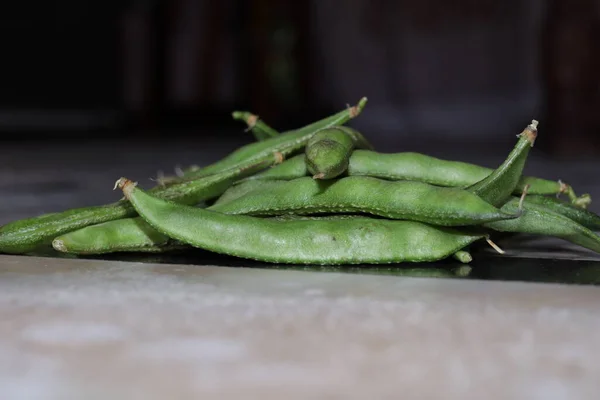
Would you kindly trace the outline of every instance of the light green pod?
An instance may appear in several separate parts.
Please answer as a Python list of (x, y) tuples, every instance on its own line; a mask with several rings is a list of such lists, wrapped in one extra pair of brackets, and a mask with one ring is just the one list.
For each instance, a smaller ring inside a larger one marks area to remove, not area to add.
[(543, 206), (576, 222), (592, 230), (600, 230), (600, 216), (590, 211), (578, 207), (573, 204), (554, 197), (534, 195), (527, 195), (524, 200), (524, 204), (537, 204)]
[(279, 136), (279, 132), (272, 128), (257, 116), (247, 111), (233, 111), (232, 114), (233, 119), (245, 122), (247, 124), (248, 128), (253, 134), (257, 141), (263, 141), (275, 137)]
[(231, 202), (250, 193), (255, 191), (268, 192), (272, 188), (276, 187), (283, 181), (269, 180), (251, 180), (238, 185), (233, 185), (228, 189), (215, 201), (213, 205), (220, 205)]
[[(16, 221), (0, 227), (0, 252), (5, 253), (20, 254), (29, 252), (44, 244), (49, 244), (56, 236), (88, 226), (134, 216), (136, 215), (134, 208), (125, 199), (115, 203), (107, 205), (73, 209), (58, 213), (54, 213)], [(236, 180), (255, 173), (275, 163), (277, 158), (273, 155), (268, 155), (252, 164), (247, 164), (202, 178), (194, 179), (189, 179), (167, 187), (155, 187), (150, 191), (158, 197), (170, 200), (193, 205), (221, 194)]]
[(254, 190), (236, 199), (211, 206), (209, 210), (230, 214), (242, 214), (260, 216), (284, 214), (295, 214), (300, 215), (324, 213), (367, 213), (393, 219), (413, 220), (441, 226), (455, 226), (474, 225), (509, 218), (515, 218), (517, 214), (507, 214), (475, 195), (459, 188), (439, 187), (420, 182), (410, 181), (390, 181), (367, 177), (356, 176), (327, 181), (318, 181), (308, 177), (300, 178), (290, 181), (273, 181), (267, 190)]
[(210, 251), (269, 262), (308, 264), (344, 264), (414, 262), (434, 261), (448, 257), (477, 240), (486, 236), (478, 233), (472, 234), (411, 221), (396, 221), (366, 218), (356, 218), (340, 220), (319, 220), (279, 221), (240, 215), (228, 215), (178, 204), (162, 200), (136, 188), (134, 183), (122, 177), (117, 183), (141, 216), (156, 229), (174, 239)]
[(314, 134), (307, 143), (305, 153), (306, 164), (308, 171), (312, 174), (314, 179), (332, 179), (342, 174), (347, 169), (350, 155), (354, 147), (354, 143), (351, 137), (341, 129), (335, 127), (321, 130)]
[[(485, 227), (498, 231), (503, 232), (524, 233), (557, 237), (589, 249), (600, 253), (600, 237), (589, 229), (565, 216), (551, 210), (544, 206), (537, 204), (524, 202), (523, 207), (522, 214), (517, 218), (509, 220), (497, 221), (484, 224)], [(503, 211), (509, 213), (519, 211), (519, 198), (511, 198), (502, 208)]]
[(534, 120), (518, 135), (519, 139), (516, 145), (503, 163), (487, 177), (472, 185), (465, 189), (475, 194), (495, 206), (499, 206), (503, 205), (517, 186), (522, 174), (530, 148), (533, 147), (537, 134), (537, 126), (538, 122)]
[(126, 252), (130, 251), (143, 252), (161, 252), (165, 250), (172, 240), (167, 236), (160, 233), (147, 224), (143, 219), (139, 218), (126, 218), (90, 226), (59, 236), (53, 240), (52, 245), (55, 250), (63, 252), (67, 249), (72, 249), (71, 253), (82, 254), (101, 254), (113, 252)]
[(242, 163), (251, 162), (261, 158), (266, 154), (270, 154), (278, 152), (285, 156), (299, 150), (305, 146), (308, 141), (318, 130), (334, 126), (341, 125), (358, 116), (366, 106), (367, 98), (362, 98), (357, 105), (346, 109), (324, 119), (296, 130), (283, 133), (275, 137), (262, 141), (249, 144), (242, 147), (234, 151), (222, 159), (195, 172), (190, 172), (187, 176), (192, 177), (205, 176), (226, 169), (231, 168)]
[[(383, 179), (394, 180), (410, 180), (419, 181), (439, 186), (452, 187), (466, 187), (474, 184), (490, 175), (494, 170), (477, 165), (456, 161), (444, 160), (415, 152), (391, 153), (380, 153), (367, 150), (355, 149), (350, 157), (347, 175), (352, 176), (370, 176)], [(290, 180), (309, 175), (303, 155), (297, 155), (272, 168), (265, 171), (241, 180), (240, 183), (250, 180), (269, 179), (281, 179)], [(528, 193), (541, 195), (567, 193), (571, 199), (572, 188), (565, 183), (527, 176), (520, 178), (513, 194), (521, 194), (524, 187), (530, 185)]]

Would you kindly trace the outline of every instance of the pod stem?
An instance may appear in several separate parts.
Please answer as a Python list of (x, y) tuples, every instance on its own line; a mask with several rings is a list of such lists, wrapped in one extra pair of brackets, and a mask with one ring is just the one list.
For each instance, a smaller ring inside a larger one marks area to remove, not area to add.
[(505, 251), (503, 250), (497, 245), (488, 237), (486, 237), (486, 240), (489, 245), (496, 251), (500, 254), (505, 254)]
[(523, 189), (523, 193), (521, 195), (519, 202), (518, 208), (521, 213), (523, 209), (523, 203), (530, 187), (531, 186), (530, 184), (526, 184)]

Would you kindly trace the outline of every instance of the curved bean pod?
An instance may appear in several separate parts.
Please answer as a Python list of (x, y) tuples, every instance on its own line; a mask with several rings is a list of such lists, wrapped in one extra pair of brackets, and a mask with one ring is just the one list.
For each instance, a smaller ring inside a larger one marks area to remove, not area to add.
[(137, 251), (142, 252), (162, 252), (172, 240), (154, 229), (142, 219), (143, 218), (125, 218), (94, 225), (70, 232), (54, 239), (52, 243), (54, 249), (63, 252), (67, 249), (77, 249), (70, 253), (85, 254), (101, 254), (115, 252)]
[(543, 206), (572, 220), (592, 230), (600, 230), (600, 216), (590, 211), (583, 209), (563, 200), (553, 197), (534, 195), (528, 195), (524, 200), (524, 204), (537, 204)]
[[(453, 187), (465, 187), (472, 185), (490, 175), (494, 170), (476, 165), (462, 162), (445, 160), (414, 152), (390, 153), (380, 153), (367, 150), (355, 149), (350, 157), (347, 173), (350, 176), (370, 176), (383, 179), (394, 180), (407, 180), (420, 181), (438, 186)], [(250, 180), (269, 179), (276, 179), (291, 180), (309, 175), (303, 155), (297, 155), (265, 171), (239, 181), (239, 184)], [(531, 185), (527, 193), (540, 195), (566, 193), (572, 192), (571, 187), (563, 183), (524, 175), (519, 181), (513, 194), (521, 194), (524, 187), (528, 184)]]
[(383, 263), (433, 261), (445, 258), (486, 235), (464, 233), (448, 228), (440, 228), (413, 221), (392, 221), (360, 217), (342, 220), (315, 220), (279, 221), (239, 215), (228, 215), (165, 201), (151, 195), (136, 187), (134, 183), (122, 177), (117, 183), (141, 216), (152, 226), (170, 237), (193, 246), (220, 253), (269, 262), (313, 264), (336, 264)]
[(264, 155), (279, 152), (283, 155), (283, 150), (291, 147), (296, 151), (304, 147), (309, 139), (316, 131), (333, 126), (341, 125), (358, 116), (366, 106), (367, 98), (362, 98), (356, 106), (350, 107), (336, 114), (306, 126), (297, 130), (287, 132), (266, 140), (249, 144), (237, 149), (222, 159), (195, 172), (190, 172), (187, 176), (192, 177), (203, 176), (234, 167), (243, 162), (251, 162), (264, 156)]
[(410, 181), (389, 181), (368, 177), (348, 177), (332, 181), (315, 181), (310, 176), (289, 181), (279, 181), (266, 191), (260, 190), (252, 191), (243, 196), (225, 203), (215, 204), (207, 209), (229, 214), (240, 214), (262, 216), (291, 213), (300, 215), (322, 213), (367, 213), (393, 219), (413, 220), (441, 226), (456, 226), (473, 225), (510, 218), (516, 218), (516, 214), (505, 213), (473, 194), (458, 188), (439, 187), (420, 182)]
[[(57, 236), (87, 226), (134, 216), (137, 214), (134, 209), (125, 199), (108, 205), (73, 209), (58, 213), (54, 213), (16, 221), (0, 227), (0, 252), (5, 253), (19, 254), (28, 252), (44, 244), (48, 244)], [(239, 168), (235, 168), (202, 178), (193, 180), (189, 179), (167, 187), (154, 187), (151, 192), (162, 198), (187, 204), (196, 204), (201, 201), (216, 197), (225, 191), (233, 181), (245, 176), (251, 175), (275, 163), (278, 157), (271, 155), (264, 157), (254, 164), (245, 164)]]
[(491, 204), (495, 206), (500, 206), (504, 204), (516, 187), (522, 174), (530, 148), (533, 147), (537, 134), (537, 128), (538, 122), (534, 120), (520, 133), (517, 143), (505, 161), (500, 166), (484, 179), (466, 188), (466, 190), (472, 192)]
[[(600, 253), (600, 237), (592, 231), (567, 217), (538, 204), (523, 202), (522, 213), (519, 217), (511, 220), (496, 221), (484, 224), (485, 227), (502, 232), (525, 233), (557, 237), (570, 242)], [(502, 208), (503, 212), (518, 212), (520, 199), (512, 198)]]

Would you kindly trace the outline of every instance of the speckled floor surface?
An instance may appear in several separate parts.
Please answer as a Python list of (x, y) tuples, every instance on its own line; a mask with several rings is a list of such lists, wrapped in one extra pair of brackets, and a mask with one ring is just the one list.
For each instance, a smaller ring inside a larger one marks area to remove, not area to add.
[(251, 269), (32, 258), (24, 269), (19, 257), (3, 256), (0, 260), (0, 387), (5, 399), (253, 399), (361, 398), (550, 399), (595, 399), (600, 388), (600, 362), (600, 291), (596, 287), (508, 282), (490, 282)]
[[(526, 248), (506, 246), (507, 257), (477, 256), (469, 279), (456, 279), (446, 271), (443, 279), (419, 278), (386, 274), (272, 270), (260, 265), (210, 257), (205, 254), (177, 258), (119, 261), (118, 257), (93, 260), (0, 256), (0, 399), (217, 399), (348, 398), (565, 399), (596, 399), (600, 390), (600, 334), (600, 287), (591, 285), (600, 283), (600, 258), (590, 253), (544, 240), (527, 243)], [(151, 187), (150, 177), (159, 169), (170, 171), (174, 165), (213, 161), (224, 153), (190, 145), (163, 145), (158, 159), (153, 146), (89, 147), (71, 145), (46, 148), (3, 148), (0, 172), (0, 224), (16, 219), (68, 208), (110, 202), (120, 197), (112, 189), (113, 181), (124, 174)], [(599, 164), (585, 161), (562, 166), (532, 154), (527, 173), (561, 178), (598, 199), (591, 209), (600, 211), (600, 186), (595, 184)], [(482, 153), (457, 148), (455, 154), (432, 151), (434, 155), (491, 165), (501, 162), (504, 152)]]

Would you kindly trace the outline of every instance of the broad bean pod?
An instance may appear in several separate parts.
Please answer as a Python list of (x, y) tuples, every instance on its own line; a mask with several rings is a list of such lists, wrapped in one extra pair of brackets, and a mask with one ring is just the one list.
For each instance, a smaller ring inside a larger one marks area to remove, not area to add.
[(457, 188), (439, 187), (420, 182), (410, 181), (390, 181), (367, 177), (354, 176), (328, 181), (321, 181), (306, 177), (288, 181), (280, 181), (264, 190), (254, 190), (236, 199), (209, 206), (209, 210), (230, 214), (242, 214), (260, 216), (284, 214), (353, 213), (367, 213), (393, 219), (413, 220), (441, 226), (456, 226), (473, 225), (510, 218), (515, 218), (517, 214), (504, 213), (478, 196), (462, 189)]
[(121, 178), (117, 183), (141, 216), (156, 229), (170, 237), (193, 246), (220, 253), (269, 262), (308, 264), (336, 264), (383, 263), (433, 261), (448, 257), (472, 243), (486, 237), (486, 234), (461, 232), (450, 228), (443, 228), (412, 221), (394, 221), (362, 217), (340, 220), (313, 220), (279, 221), (240, 215), (229, 215), (183, 205), (163, 200), (143, 191), (127, 178)]
[[(452, 187), (468, 187), (483, 179), (495, 170), (481, 166), (463, 162), (445, 160), (423, 154), (411, 152), (393, 153), (382, 153), (366, 150), (355, 149), (350, 157), (347, 175), (352, 176), (370, 176), (383, 179), (394, 180), (410, 180), (419, 181), (439, 186)], [(290, 180), (309, 175), (303, 155), (297, 155), (265, 171), (241, 180), (237, 184), (251, 180), (268, 179), (279, 179)], [(577, 199), (571, 187), (563, 183), (529, 176), (522, 176), (519, 180), (513, 194), (521, 194), (526, 185), (530, 185), (528, 193), (541, 195), (567, 193), (572, 200)]]
[(283, 133), (275, 137), (262, 141), (249, 144), (237, 149), (222, 159), (195, 172), (190, 172), (187, 176), (192, 177), (205, 176), (222, 170), (231, 168), (242, 163), (250, 162), (260, 158), (267, 154), (271, 154), (275, 152), (279, 152), (283, 153), (279, 148), (289, 148), (291, 144), (295, 144), (299, 146), (294, 146), (295, 151), (302, 149), (308, 141), (318, 130), (334, 126), (341, 125), (358, 116), (366, 106), (367, 98), (362, 98), (357, 105), (348, 108), (324, 119), (311, 124), (299, 129)]
[(167, 236), (154, 229), (141, 218), (125, 218), (85, 227), (59, 236), (53, 240), (53, 246), (57, 251), (64, 252), (68, 249), (78, 249), (70, 253), (83, 254), (102, 254), (116, 252), (127, 252), (131, 251), (142, 252), (160, 252), (184, 246), (178, 245)]
[(355, 147), (364, 148), (373, 148), (359, 132), (347, 127), (333, 127), (320, 130), (311, 137), (306, 146), (305, 153), (305, 158), (308, 171), (311, 173), (314, 179), (331, 179), (340, 175), (345, 172), (348, 166), (350, 155)]
[(554, 197), (535, 195), (528, 195), (524, 200), (524, 204), (538, 204), (566, 217), (592, 230), (600, 230), (600, 216), (592, 212), (576, 206), (570, 203)]
[[(135, 216), (136, 212), (129, 202), (124, 199), (117, 202), (107, 205), (73, 209), (69, 210), (16, 221), (0, 227), (0, 252), (4, 253), (21, 254), (31, 251), (44, 244), (49, 244), (56, 236), (88, 226), (129, 217)], [(150, 191), (161, 198), (188, 204), (196, 204), (201, 201), (216, 197), (225, 191), (235, 180), (255, 173), (275, 163), (278, 157), (271, 154), (251, 164), (245, 164), (241, 167), (228, 170), (202, 178), (184, 180), (176, 184), (166, 187), (155, 187)]]
[(515, 189), (521, 176), (530, 148), (533, 147), (537, 134), (537, 128), (538, 122), (534, 120), (518, 135), (519, 140), (504, 162), (495, 170), (485, 178), (465, 189), (475, 194), (495, 206), (500, 206), (505, 203)]
[(520, 199), (516, 198), (511, 198), (501, 209), (507, 213), (516, 212), (522, 208), (522, 214), (517, 218), (509, 220), (497, 221), (483, 224), (483, 226), (501, 232), (524, 233), (556, 237), (570, 242), (600, 253), (600, 237), (589, 229), (567, 217), (556, 212), (542, 205), (523, 201), (521, 208)]

